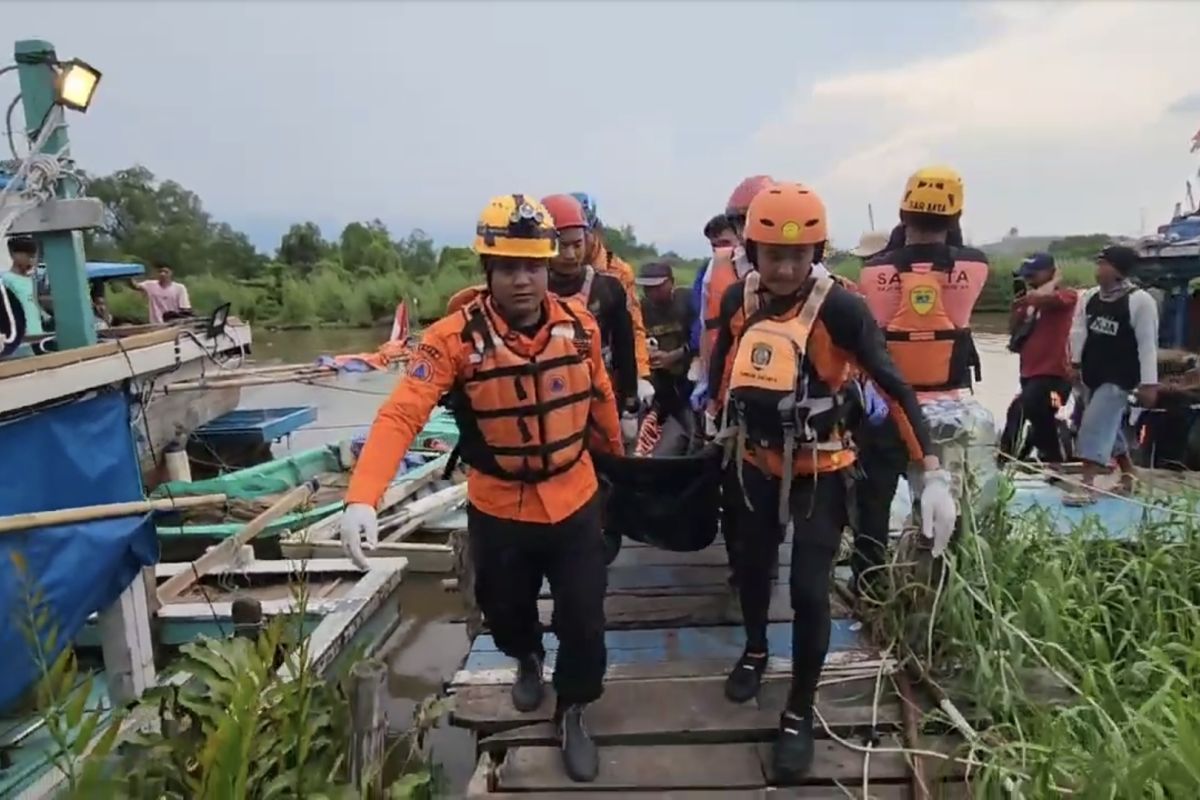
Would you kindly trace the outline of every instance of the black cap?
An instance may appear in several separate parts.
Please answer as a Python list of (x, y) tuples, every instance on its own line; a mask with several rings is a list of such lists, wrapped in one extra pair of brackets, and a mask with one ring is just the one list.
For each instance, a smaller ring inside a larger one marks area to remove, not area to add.
[(1109, 245), (1100, 251), (1097, 256), (1097, 260), (1102, 260), (1108, 262), (1123, 276), (1128, 276), (1133, 270), (1138, 258), (1137, 251), (1130, 247), (1121, 245)]
[(651, 287), (660, 285), (668, 280), (673, 280), (673, 271), (671, 265), (665, 262), (651, 262), (644, 265), (640, 268), (636, 283), (641, 286)]

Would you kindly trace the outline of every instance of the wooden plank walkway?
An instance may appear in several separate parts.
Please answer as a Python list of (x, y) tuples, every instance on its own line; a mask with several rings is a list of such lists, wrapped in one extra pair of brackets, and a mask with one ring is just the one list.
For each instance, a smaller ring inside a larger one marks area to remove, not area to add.
[[(723, 543), (719, 540), (699, 553), (670, 553), (627, 541), (609, 571), (609, 592), (606, 599), (608, 666), (604, 696), (588, 708), (587, 725), (600, 748), (601, 772), (592, 784), (573, 784), (565, 775), (552, 718), (555, 700), (550, 684), (542, 708), (526, 714), (514, 710), (509, 694), (516, 669), (486, 632), (479, 635), (449, 687), (454, 697), (453, 724), (475, 732), (480, 758), (466, 794), (468, 798), (521, 798), (525, 800), (646, 798), (751, 800), (864, 797), (894, 800), (912, 796), (909, 757), (893, 749), (903, 747), (904, 720), (900, 699), (890, 678), (878, 676), (893, 665), (865, 636), (845, 605), (834, 596), (831, 646), (816, 704), (830, 729), (817, 725), (817, 755), (809, 778), (802, 787), (773, 786), (770, 753), (789, 686), (792, 616), (787, 592), (791, 544), (782, 545), (779, 573), (774, 585), (768, 631), (771, 657), (762, 691), (755, 701), (738, 706), (724, 699), (724, 677), (744, 648), (743, 628), (728, 620), (728, 570)], [(952, 761), (924, 759), (932, 798), (970, 796)], [(550, 681), (558, 642), (550, 628), (552, 605), (545, 585), (539, 607), (545, 625), (546, 679)], [(830, 733), (861, 747), (874, 719), (878, 749), (869, 761), (865, 796), (863, 752), (839, 743)], [(950, 754), (959, 742), (942, 734), (921, 737), (921, 749)]]

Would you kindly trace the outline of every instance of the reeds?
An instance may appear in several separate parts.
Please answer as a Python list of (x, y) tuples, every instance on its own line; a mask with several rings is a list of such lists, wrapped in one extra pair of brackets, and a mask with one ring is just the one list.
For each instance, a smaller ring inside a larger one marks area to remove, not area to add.
[(1150, 501), (1170, 512), (1165, 523), (1146, 520), (1136, 531), (1106, 531), (1094, 519), (1067, 535), (1058, 534), (1045, 511), (1012, 513), (1003, 501), (983, 518), (973, 518), (971, 503), (964, 503), (963, 531), (931, 580), (914, 580), (899, 555), (877, 595), (875, 623), (928, 676), (971, 712), (980, 734), (967, 744), (977, 796), (1049, 797), (1064, 793), (1087, 798), (1200, 797), (1200, 536), (1195, 497), (1179, 494)]

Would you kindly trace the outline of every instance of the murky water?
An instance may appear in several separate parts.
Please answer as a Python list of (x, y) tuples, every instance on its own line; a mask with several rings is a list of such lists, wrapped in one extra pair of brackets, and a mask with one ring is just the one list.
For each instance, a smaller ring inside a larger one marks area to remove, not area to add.
[[(464, 658), (469, 646), (463, 626), (454, 621), (462, 613), (458, 597), (442, 590), (439, 576), (410, 575), (405, 578), (401, 600), (403, 623), (390, 644), (389, 690), (393, 700), (388, 714), (396, 730), (404, 729), (418, 700), (439, 691)], [(365, 428), (397, 379), (391, 374), (342, 375), (332, 388), (285, 384), (246, 388), (241, 399), (243, 407), (316, 406), (318, 421), (293, 435), (275, 449), (280, 454), (339, 440)], [(260, 364), (309, 362), (320, 354), (363, 352), (375, 349), (388, 333), (384, 330), (268, 331), (255, 331), (254, 360)], [(1005, 320), (1003, 315), (979, 315), (975, 321), (976, 339), (983, 364), (983, 382), (976, 387), (976, 396), (1000, 421), (1017, 388), (1017, 358), (1006, 350)], [(445, 727), (432, 738), (435, 756), (446, 770), (453, 788), (461, 791), (474, 768), (474, 747), (468, 732)]]

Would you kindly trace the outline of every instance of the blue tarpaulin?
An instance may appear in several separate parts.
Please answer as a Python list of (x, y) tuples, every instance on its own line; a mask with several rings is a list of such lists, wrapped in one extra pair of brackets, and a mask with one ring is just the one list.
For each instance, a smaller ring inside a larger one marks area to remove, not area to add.
[[(29, 631), (30, 589), (41, 594), (55, 633), (56, 651), (48, 654), (50, 659), (77, 634), (89, 615), (111, 605), (143, 567), (157, 561), (158, 547), (154, 526), (148, 514), (131, 517), (63, 525), (0, 534), (0, 675), (0, 712), (6, 709), (30, 687), (38, 675)], [(129, 400), (122, 392), (112, 391), (0, 423), (0, 516), (143, 499), (140, 469), (130, 429)]]

